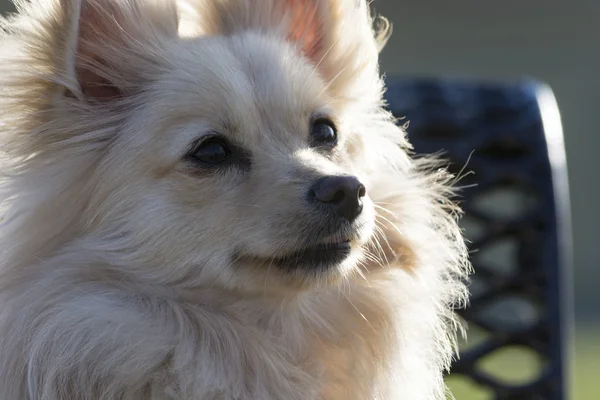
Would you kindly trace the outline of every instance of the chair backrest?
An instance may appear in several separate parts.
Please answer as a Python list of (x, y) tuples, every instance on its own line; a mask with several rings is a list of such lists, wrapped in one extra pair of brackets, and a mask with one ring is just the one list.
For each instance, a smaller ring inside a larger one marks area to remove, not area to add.
[[(409, 121), (408, 134), (417, 153), (440, 153), (451, 162), (450, 170), (463, 176), (458, 185), (462, 187), (460, 198), (465, 214), (462, 223), (468, 241), (475, 273), (472, 279), (470, 307), (459, 312), (469, 325), (467, 344), (461, 344), (460, 357), (454, 364), (449, 377), (450, 387), (457, 376), (469, 382), (469, 389), (485, 393), (475, 398), (522, 400), (520, 399), (567, 399), (567, 338), (570, 315), (570, 240), (569, 202), (564, 149), (560, 116), (552, 93), (546, 86), (531, 82), (507, 84), (443, 80), (388, 79), (387, 101), (395, 116)], [(460, 400), (476, 397), (454, 394)]]

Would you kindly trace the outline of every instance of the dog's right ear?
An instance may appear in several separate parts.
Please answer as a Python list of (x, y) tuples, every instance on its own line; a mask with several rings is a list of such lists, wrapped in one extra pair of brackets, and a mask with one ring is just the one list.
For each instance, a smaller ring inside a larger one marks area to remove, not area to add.
[(56, 20), (57, 38), (55, 42), (59, 48), (54, 49), (55, 65), (68, 94), (73, 97), (96, 102), (105, 102), (124, 97), (139, 90), (160, 69), (160, 47), (168, 40), (178, 36), (178, 21), (175, 0), (59, 0), (61, 16)]
[(110, 117), (118, 118), (123, 105), (140, 93), (165, 70), (168, 60), (163, 51), (178, 37), (178, 21), (175, 0), (18, 0), (17, 5), (18, 13), (0, 20), (0, 127), (3, 133), (0, 143), (2, 150), (18, 157), (27, 157), (32, 153), (55, 148), (57, 143), (70, 143), (75, 139), (92, 141), (97, 144), (105, 142), (110, 129), (100, 129), (101, 123), (110, 124)]

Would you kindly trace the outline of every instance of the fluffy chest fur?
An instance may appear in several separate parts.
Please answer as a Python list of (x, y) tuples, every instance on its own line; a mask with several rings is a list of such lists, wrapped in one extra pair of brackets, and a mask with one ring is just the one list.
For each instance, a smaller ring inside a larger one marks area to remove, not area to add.
[[(409, 294), (417, 289), (411, 278), (401, 271), (391, 271), (373, 282), (349, 285), (339, 291), (330, 289), (295, 296), (276, 306), (261, 296), (251, 300), (229, 295), (219, 290), (207, 290), (193, 302), (171, 299), (167, 296), (131, 295), (136, 291), (95, 286), (62, 276), (55, 282), (49, 279), (20, 287), (13, 282), (12, 289), (4, 289), (2, 299), (5, 311), (1, 321), (4, 374), (2, 380), (7, 398), (27, 398), (27, 393), (40, 393), (40, 398), (115, 399), (323, 399), (381, 399), (434, 398), (436, 372), (428, 362), (435, 363), (435, 358), (423, 359), (434, 352), (435, 338), (427, 338), (436, 322), (427, 305), (411, 304)], [(81, 362), (96, 365), (93, 369), (81, 370)], [(40, 291), (43, 285), (57, 289)], [(407, 296), (396, 296), (399, 289)], [(28, 336), (17, 332), (32, 332)], [(410, 323), (410, 330), (402, 327)]]

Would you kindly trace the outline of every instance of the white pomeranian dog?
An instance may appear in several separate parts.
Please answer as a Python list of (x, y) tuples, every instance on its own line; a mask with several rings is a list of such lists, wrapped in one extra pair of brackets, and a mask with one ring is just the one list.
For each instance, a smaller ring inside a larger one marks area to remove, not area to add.
[(0, 230), (0, 400), (426, 400), (446, 397), (443, 374), (451, 362), (458, 325), (452, 309), (466, 300), (465, 278), (470, 267), (456, 218), (459, 210), (449, 201), (451, 177), (428, 158), (412, 159), (408, 142), (383, 103), (384, 86), (378, 68), (378, 54), (387, 37), (387, 22), (372, 18), (365, 0), (18, 0), (18, 12), (0, 22), (0, 127), (2, 224)]

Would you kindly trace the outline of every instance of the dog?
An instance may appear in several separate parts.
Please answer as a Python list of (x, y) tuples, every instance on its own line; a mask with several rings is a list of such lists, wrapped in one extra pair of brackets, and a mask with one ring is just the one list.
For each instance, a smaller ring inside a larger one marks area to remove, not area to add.
[(17, 0), (17, 12), (2, 19), (0, 38), (1, 236), (0, 285), (0, 397), (4, 400), (318, 400), (397, 400), (444, 399), (447, 393), (442, 376), (452, 360), (459, 323), (453, 309), (466, 303), (469, 262), (457, 220), (461, 210), (453, 201), (452, 176), (433, 158), (414, 156), (403, 130), (385, 107), (378, 55), (390, 33), (388, 21), (374, 17), (366, 0)]

